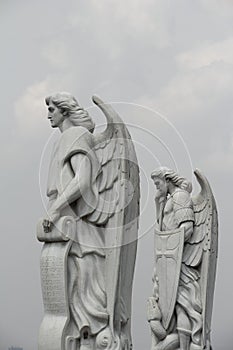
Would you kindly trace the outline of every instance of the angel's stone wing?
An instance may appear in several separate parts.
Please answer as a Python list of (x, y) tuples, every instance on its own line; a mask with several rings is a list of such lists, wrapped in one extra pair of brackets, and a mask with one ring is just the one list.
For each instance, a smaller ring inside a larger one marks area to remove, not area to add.
[(130, 343), (130, 326), (132, 285), (137, 245), (138, 220), (139, 212), (139, 170), (134, 146), (126, 126), (118, 115), (111, 106), (102, 102), (98, 97), (92, 99), (104, 113), (107, 119), (107, 128), (103, 133), (94, 135), (94, 150), (99, 162), (101, 165), (101, 172), (98, 178), (99, 200), (94, 211), (87, 217), (92, 224), (104, 226), (105, 234), (106, 260), (106, 279), (107, 307), (110, 317), (110, 324), (112, 329), (114, 329), (114, 322), (120, 322), (124, 328), (125, 336)]
[(195, 222), (194, 233), (189, 243), (190, 249), (190, 255), (185, 257), (185, 263), (194, 266), (199, 266), (201, 278), (202, 306), (203, 310), (202, 314), (203, 318), (203, 345), (207, 347), (210, 346), (210, 336), (213, 301), (215, 282), (218, 245), (218, 224), (216, 203), (210, 186), (208, 180), (196, 169), (195, 174), (201, 187), (201, 192), (193, 200), (195, 215)]

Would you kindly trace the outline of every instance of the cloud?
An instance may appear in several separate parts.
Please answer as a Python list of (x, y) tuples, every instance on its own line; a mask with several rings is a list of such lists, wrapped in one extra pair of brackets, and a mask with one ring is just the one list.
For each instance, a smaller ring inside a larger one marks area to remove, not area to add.
[(176, 59), (178, 63), (182, 68), (187, 69), (196, 69), (210, 65), (217, 62), (223, 62), (229, 64), (233, 64), (233, 37), (228, 38), (228, 39), (207, 45), (206, 44), (199, 47), (177, 55)]
[(43, 58), (47, 60), (54, 68), (61, 69), (66, 68), (68, 65), (69, 61), (68, 52), (67, 54), (68, 49), (65, 43), (61, 40), (54, 40), (50, 42), (43, 48), (43, 49), (41, 54)]
[(48, 77), (41, 81), (33, 84), (29, 86), (19, 98), (15, 101), (14, 106), (16, 122), (16, 128), (20, 133), (29, 137), (33, 137), (37, 136), (47, 128), (47, 124), (46, 115), (47, 114), (46, 107), (44, 101), (45, 97), (55, 91), (64, 90), (65, 75), (64, 78), (58, 79)]
[(189, 116), (192, 116), (192, 122), (197, 123), (202, 118), (209, 119), (210, 117), (213, 123), (213, 115), (216, 119), (219, 117), (218, 113), (226, 108), (226, 103), (230, 102), (233, 86), (233, 65), (217, 62), (205, 67), (193, 70), (181, 71), (174, 76), (164, 88), (162, 88), (155, 102), (156, 105), (172, 119), (181, 120), (184, 122), (188, 120), (190, 122)]
[[(111, 51), (116, 52), (117, 48), (121, 51), (124, 42), (135, 41), (139, 42), (142, 41), (145, 46), (149, 45), (158, 48), (163, 48), (170, 45), (170, 30), (167, 24), (172, 12), (171, 2), (167, 0), (149, 0), (142, 2), (139, 0), (131, 0), (121, 3), (116, 0), (91, 0), (88, 4), (84, 5), (81, 13), (77, 10), (70, 14), (66, 21), (74, 27), (78, 28), (82, 31), (91, 32), (92, 40), (97, 40), (101, 46), (105, 46)], [(99, 30), (93, 31), (93, 26)]]
[(205, 157), (204, 164), (205, 167), (208, 168), (210, 173), (225, 175), (228, 175), (228, 177), (232, 177), (233, 173), (233, 147), (231, 147), (227, 152), (226, 151), (217, 150), (211, 154)]
[(47, 92), (51, 89), (51, 84), (49, 80), (45, 79), (46, 80), (34, 84), (28, 87), (25, 92), (21, 95), (15, 103), (15, 114), (18, 128), (20, 132), (28, 134), (35, 133), (40, 129), (43, 124), (41, 120), (43, 115), (46, 113), (45, 107), (43, 102)]
[(232, 156), (233, 152), (232, 143), (232, 131), (233, 126), (232, 111), (233, 69), (232, 59), (233, 55), (232, 45), (233, 39), (229, 38), (209, 45), (182, 52), (175, 57), (176, 60), (179, 64), (178, 68), (172, 77), (160, 90), (158, 96), (141, 96), (139, 103), (147, 106), (165, 115), (168, 119), (180, 133), (184, 140), (190, 152), (193, 164), (198, 167), (206, 168), (216, 174), (221, 167), (226, 172), (233, 173), (233, 165)]
[(222, 1), (216, 0), (200, 0), (201, 5), (207, 10), (212, 13), (216, 14), (219, 16), (232, 17), (233, 15), (233, 5), (232, 0), (220, 0)]

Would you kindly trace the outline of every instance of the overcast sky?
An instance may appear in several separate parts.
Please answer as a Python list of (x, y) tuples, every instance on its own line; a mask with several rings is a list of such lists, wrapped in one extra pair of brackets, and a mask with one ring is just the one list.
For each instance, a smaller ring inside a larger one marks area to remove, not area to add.
[(214, 349), (232, 350), (233, 303), (232, 256), (233, 238), (231, 230), (233, 184), (233, 129), (232, 106), (233, 76), (233, 1), (228, 0), (66, 0), (37, 1), (33, 0), (1, 0), (0, 9), (1, 64), (0, 69), (2, 130), (0, 139), (1, 159), (1, 255), (0, 271), (1, 275), (0, 300), (0, 350), (7, 350), (9, 346), (20, 346), (27, 350), (36, 349), (38, 331), (43, 311), (40, 286), (39, 263), (41, 244), (37, 242), (35, 229), (38, 218), (44, 215), (43, 202), (48, 163), (48, 157), (53, 139), (60, 135), (52, 131), (46, 118), (44, 97), (54, 91), (68, 91), (74, 94), (82, 106), (87, 107), (98, 125), (104, 123), (104, 118), (96, 108), (92, 108), (91, 97), (94, 93), (106, 101), (110, 101), (128, 125), (136, 146), (141, 173), (141, 188), (142, 192), (140, 236), (135, 276), (133, 308), (133, 341), (135, 350), (150, 349), (150, 334), (146, 319), (146, 300), (152, 291), (153, 249), (154, 189), (150, 179), (150, 172), (159, 165), (167, 165), (174, 168), (194, 182), (191, 171), (196, 167), (200, 168), (210, 181), (218, 204), (220, 223), (220, 248), (214, 309), (212, 338)]

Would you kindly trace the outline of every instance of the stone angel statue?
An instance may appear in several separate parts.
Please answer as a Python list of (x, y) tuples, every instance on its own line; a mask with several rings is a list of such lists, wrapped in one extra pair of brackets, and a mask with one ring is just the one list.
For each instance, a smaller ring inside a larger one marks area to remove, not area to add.
[(196, 169), (195, 174), (201, 188), (200, 193), (195, 197), (191, 197), (192, 187), (191, 183), (169, 168), (161, 167), (153, 172), (151, 176), (156, 187), (156, 195), (155, 199), (157, 216), (155, 232), (155, 266), (153, 280), (153, 296), (148, 299), (148, 321), (150, 325), (152, 337), (152, 350), (211, 350), (210, 332), (217, 258), (218, 232), (217, 211), (214, 197), (207, 179)]
[(94, 124), (87, 111), (80, 107), (76, 99), (68, 93), (57, 93), (45, 99), (48, 110), (48, 118), (53, 128), (59, 128), (61, 135), (52, 152), (48, 180), (47, 195), (49, 200), (47, 217), (39, 221), (37, 229), (38, 240), (44, 242), (41, 258), (41, 279), (44, 308), (45, 314), (39, 331), (39, 350), (92, 350), (97, 349), (116, 350), (131, 349), (131, 300), (134, 269), (136, 255), (139, 208), (139, 170), (133, 144), (126, 126), (110, 105), (104, 103), (97, 97), (93, 97), (93, 102), (102, 110), (107, 120), (106, 129), (100, 133), (94, 133)]

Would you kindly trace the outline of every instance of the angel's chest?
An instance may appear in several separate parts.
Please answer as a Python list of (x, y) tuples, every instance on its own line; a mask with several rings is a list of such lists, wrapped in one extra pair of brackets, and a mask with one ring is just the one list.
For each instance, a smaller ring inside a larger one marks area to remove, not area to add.
[(163, 214), (164, 218), (166, 216), (172, 215), (173, 211), (173, 200), (172, 202), (171, 198), (169, 198), (166, 203), (164, 207)]
[(53, 152), (51, 156), (51, 159), (49, 171), (48, 182), (49, 192), (54, 192), (55, 190), (58, 194), (62, 193), (67, 186), (73, 178), (74, 176), (73, 172), (70, 165), (69, 161), (64, 162), (64, 156), (60, 151), (58, 147), (56, 147)]
[(171, 230), (177, 228), (177, 224), (175, 216), (174, 208), (172, 199), (170, 198), (169, 198), (166, 203), (163, 211), (162, 228), (164, 230)]

